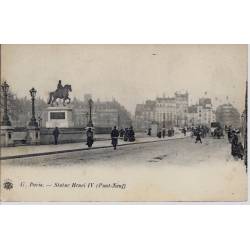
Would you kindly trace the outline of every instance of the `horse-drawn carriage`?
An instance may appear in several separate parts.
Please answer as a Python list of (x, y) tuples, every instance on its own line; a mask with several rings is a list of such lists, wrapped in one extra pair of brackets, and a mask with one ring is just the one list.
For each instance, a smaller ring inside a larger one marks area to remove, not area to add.
[(224, 137), (223, 130), (220, 123), (218, 122), (212, 122), (211, 125), (211, 130), (210, 128), (211, 134), (211, 136), (214, 138), (216, 138), (221, 139), (219, 138)]
[(218, 128), (215, 129), (213, 133), (213, 137), (219, 139), (222, 137), (224, 138), (223, 129), (218, 127)]

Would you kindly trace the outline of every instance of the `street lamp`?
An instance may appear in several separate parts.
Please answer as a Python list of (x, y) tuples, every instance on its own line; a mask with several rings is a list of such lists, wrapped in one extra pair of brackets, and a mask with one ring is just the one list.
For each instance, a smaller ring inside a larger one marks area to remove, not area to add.
[(119, 129), (120, 127), (120, 115), (118, 111), (117, 124)]
[(185, 128), (187, 125), (187, 112), (188, 111), (184, 110), (185, 116), (184, 114), (185, 123), (184, 121), (185, 125), (184, 123)]
[(1, 123), (2, 126), (11, 126), (11, 123), (9, 119), (7, 105), (7, 94), (9, 89), (9, 85), (6, 82), (6, 80), (1, 86), (2, 92), (3, 90), (4, 100), (4, 110), (3, 119)]
[(39, 127), (42, 127), (42, 117), (40, 115), (38, 118), (38, 123)]
[[(88, 122), (89, 113), (87, 111), (85, 115), (86, 115), (86, 120), (84, 118), (84, 121), (87, 121), (86, 123), (88, 127)], [(84, 123), (85, 123), (86, 122), (84, 122)]]
[(89, 127), (93, 127), (92, 116), (92, 109), (93, 105), (93, 101), (91, 98), (88, 100), (89, 108), (89, 121), (87, 126)]
[(30, 92), (32, 103), (32, 115), (31, 119), (29, 123), (29, 126), (33, 126), (38, 127), (38, 123), (36, 122), (35, 113), (35, 102), (34, 104), (35, 100), (36, 92), (38, 91), (34, 90), (36, 89), (32, 87), (29, 92)]

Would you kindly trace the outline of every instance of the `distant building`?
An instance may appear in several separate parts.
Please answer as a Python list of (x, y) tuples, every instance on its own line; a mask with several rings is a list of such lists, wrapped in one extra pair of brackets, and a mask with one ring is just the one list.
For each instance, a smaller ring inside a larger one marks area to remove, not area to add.
[(134, 120), (135, 127), (136, 129), (143, 130), (147, 129), (147, 124), (146, 126), (147, 121), (144, 120), (144, 113), (143, 115), (145, 104), (137, 104), (135, 110), (135, 122)]
[[(107, 101), (103, 102), (99, 100), (94, 101), (92, 112), (92, 120), (95, 127), (104, 128), (111, 128), (116, 125), (118, 128), (131, 126), (132, 121), (131, 120), (131, 116), (129, 112), (120, 104), (114, 99), (111, 101)], [(77, 100), (72, 101), (74, 115), (73, 118), (75, 126), (80, 127), (85, 127), (89, 120), (89, 109), (88, 100), (93, 97), (90, 95), (85, 95), (84, 102)]]
[(167, 97), (164, 95), (161, 97), (157, 97), (154, 101), (148, 100), (143, 104), (137, 104), (135, 114), (135, 123), (137, 129), (148, 129), (152, 123), (157, 123), (160, 128), (164, 126), (168, 128), (176, 126), (178, 127), (193, 126), (198, 126), (202, 125), (211, 126), (211, 123), (216, 121), (215, 112), (213, 108), (211, 98), (204, 97), (199, 99), (199, 101), (197, 104), (189, 106), (189, 96), (188, 92), (183, 93), (179, 92), (175, 92), (174, 97)]
[(155, 114), (156, 102), (151, 100), (148, 100), (144, 103), (146, 104), (138, 104), (136, 105), (135, 114), (135, 128), (141, 130), (145, 130), (149, 128), (151, 123), (154, 121), (155, 121)]
[(224, 104), (219, 106), (216, 110), (216, 122), (220, 122), (222, 126), (228, 125), (227, 126), (231, 125), (231, 126), (236, 128), (240, 127), (240, 114), (239, 112), (232, 104), (228, 103), (229, 104)]
[(192, 127), (193, 126), (197, 126), (198, 124), (198, 105), (192, 105), (188, 107), (188, 116), (187, 114), (188, 118), (188, 126)]
[(188, 107), (188, 126), (195, 126), (204, 125), (210, 127), (212, 122), (215, 122), (215, 113), (213, 109), (212, 104), (211, 98), (200, 98), (198, 104), (194, 105)]
[(211, 98), (201, 98), (199, 99), (198, 112), (198, 123), (201, 125), (211, 126), (211, 122), (215, 122), (215, 113), (212, 108), (212, 103)]
[(178, 126), (182, 127), (187, 126), (187, 122), (188, 116), (187, 111), (188, 113), (188, 94), (187, 92), (183, 93), (179, 92), (175, 92), (176, 111), (176, 122), (177, 126)]
[(163, 126), (164, 122), (166, 127), (172, 127), (176, 125), (177, 118), (176, 115), (177, 111), (176, 110), (176, 99), (173, 97), (163, 97), (165, 96), (156, 98), (155, 118), (155, 120), (162, 128)]
[(188, 92), (184, 93), (176, 92), (174, 97), (166, 97), (164, 93), (162, 97), (158, 97), (154, 100), (148, 100), (143, 104), (137, 104), (135, 112), (135, 120), (136, 128), (143, 130), (148, 129), (152, 123), (157, 123), (159, 127), (164, 127), (168, 128), (176, 126), (183, 126), (187, 124), (188, 116)]

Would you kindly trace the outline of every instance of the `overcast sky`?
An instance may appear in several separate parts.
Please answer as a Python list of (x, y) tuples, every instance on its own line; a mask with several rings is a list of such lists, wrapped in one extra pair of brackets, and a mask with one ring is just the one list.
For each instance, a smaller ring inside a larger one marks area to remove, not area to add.
[(207, 96), (212, 98), (214, 102), (218, 98), (217, 104), (225, 103), (227, 95), (230, 101), (241, 112), (244, 108), (245, 82), (247, 78), (247, 45), (241, 45), (2, 45), (2, 66), (1, 81), (6, 80), (10, 85), (12, 90), (19, 96), (28, 96), (30, 87), (36, 87), (38, 95), (47, 100), (48, 93), (55, 90), (59, 79), (61, 79), (63, 84), (71, 84), (73, 90), (69, 96), (83, 99), (84, 94), (91, 93), (94, 99), (110, 100), (114, 97), (130, 111), (134, 113), (135, 105), (143, 102), (147, 99), (154, 99), (164, 93), (168, 96), (173, 96), (175, 91), (188, 91), (190, 95), (190, 102), (194, 103), (207, 92)]

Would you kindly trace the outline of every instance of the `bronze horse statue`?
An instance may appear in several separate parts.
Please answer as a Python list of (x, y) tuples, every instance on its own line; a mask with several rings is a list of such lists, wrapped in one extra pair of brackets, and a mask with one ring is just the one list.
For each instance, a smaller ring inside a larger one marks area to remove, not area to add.
[(73, 91), (72, 90), (71, 85), (66, 84), (66, 85), (62, 87), (57, 89), (56, 91), (52, 92), (49, 93), (49, 99), (48, 104), (51, 104), (53, 107), (54, 102), (58, 99), (63, 99), (63, 104), (65, 107), (65, 101), (68, 100), (68, 104), (69, 104), (71, 99), (69, 97), (69, 92)]

